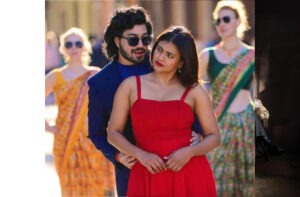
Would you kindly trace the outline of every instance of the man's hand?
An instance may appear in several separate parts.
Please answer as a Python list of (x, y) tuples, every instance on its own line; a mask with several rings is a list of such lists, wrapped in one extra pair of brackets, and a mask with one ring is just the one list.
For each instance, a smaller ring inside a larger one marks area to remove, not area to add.
[(192, 131), (192, 134), (190, 140), (190, 146), (192, 146), (198, 143), (203, 139), (201, 135), (196, 133), (195, 131)]
[(137, 161), (136, 158), (132, 157), (120, 152), (120, 154), (119, 152), (117, 157), (118, 157), (119, 164), (120, 163), (127, 167), (127, 168), (131, 169), (132, 167), (136, 162)]

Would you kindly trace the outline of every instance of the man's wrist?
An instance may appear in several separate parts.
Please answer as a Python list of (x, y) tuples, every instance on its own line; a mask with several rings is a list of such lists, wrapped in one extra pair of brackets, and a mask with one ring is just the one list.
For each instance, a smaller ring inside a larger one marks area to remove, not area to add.
[(116, 162), (120, 163), (119, 158), (119, 154), (121, 153), (117, 152), (115, 158)]

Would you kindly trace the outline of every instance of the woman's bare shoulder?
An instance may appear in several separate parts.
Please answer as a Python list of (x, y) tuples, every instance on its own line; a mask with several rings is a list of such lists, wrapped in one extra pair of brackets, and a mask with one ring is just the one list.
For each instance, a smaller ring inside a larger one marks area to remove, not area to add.
[(245, 48), (249, 50), (255, 50), (255, 47), (247, 44), (243, 43), (244, 48)]
[(208, 96), (207, 92), (204, 88), (200, 83), (195, 83), (192, 87), (190, 91), (192, 96), (195, 98), (207, 97)]
[(122, 83), (132, 83), (136, 81), (136, 76), (132, 76), (128, 77), (125, 79), (124, 80)]
[(137, 85), (135, 85), (136, 83), (136, 78), (135, 76), (131, 76), (125, 79), (121, 82), (120, 86), (122, 89), (126, 89), (128, 90)]
[(62, 73), (66, 68), (66, 66), (62, 66), (64, 67), (55, 68), (50, 71), (46, 76), (46, 79), (56, 79), (57, 72), (58, 73)]
[(199, 54), (200, 59), (202, 57), (204, 57), (209, 55), (210, 48), (205, 48), (201, 50)]
[(101, 68), (94, 66), (87, 66), (86, 68), (88, 69), (86, 70), (98, 72), (102, 69)]

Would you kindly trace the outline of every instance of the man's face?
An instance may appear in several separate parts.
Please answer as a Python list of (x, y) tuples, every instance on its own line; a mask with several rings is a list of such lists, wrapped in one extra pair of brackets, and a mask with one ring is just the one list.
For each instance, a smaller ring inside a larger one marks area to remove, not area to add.
[(149, 37), (145, 24), (141, 24), (143, 25), (136, 25), (131, 29), (126, 30), (123, 32), (123, 36), (120, 38), (116, 37), (115, 41), (117, 45), (119, 48), (119, 58), (118, 60), (121, 64), (128, 65), (136, 64), (141, 62), (144, 60), (146, 52), (148, 51), (148, 47), (151, 42), (151, 40)]

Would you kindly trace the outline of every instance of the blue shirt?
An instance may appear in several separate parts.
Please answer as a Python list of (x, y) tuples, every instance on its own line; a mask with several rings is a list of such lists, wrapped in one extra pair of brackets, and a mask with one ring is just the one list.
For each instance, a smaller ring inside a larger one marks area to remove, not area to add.
[(121, 79), (122, 81), (130, 76), (142, 75), (143, 74), (149, 73), (149, 69), (145, 63), (135, 64), (137, 65), (124, 65), (118, 62), (117, 61), (117, 66), (120, 73)]

